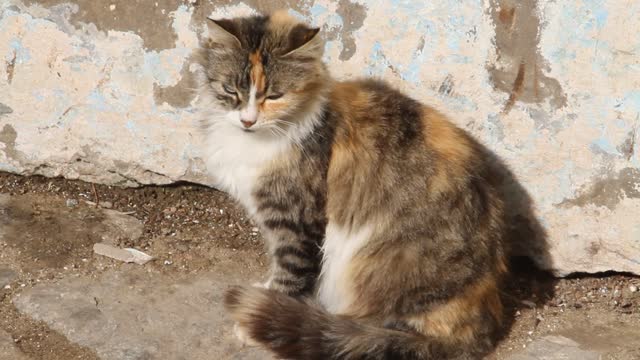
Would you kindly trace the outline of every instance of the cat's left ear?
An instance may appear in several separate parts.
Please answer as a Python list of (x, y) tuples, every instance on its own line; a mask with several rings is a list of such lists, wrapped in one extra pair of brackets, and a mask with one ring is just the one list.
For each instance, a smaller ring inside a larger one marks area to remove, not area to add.
[(239, 32), (238, 27), (236, 23), (233, 19), (214, 19), (208, 18), (207, 22), (209, 29), (209, 37), (212, 42), (217, 43), (221, 45), (230, 47), (233, 46), (242, 46), (238, 36)]
[(322, 57), (324, 49), (324, 44), (320, 36), (318, 34), (321, 28), (309, 27), (303, 24), (296, 24), (290, 31), (288, 37), (288, 46), (284, 56), (294, 55), (299, 56), (304, 56), (318, 58)]

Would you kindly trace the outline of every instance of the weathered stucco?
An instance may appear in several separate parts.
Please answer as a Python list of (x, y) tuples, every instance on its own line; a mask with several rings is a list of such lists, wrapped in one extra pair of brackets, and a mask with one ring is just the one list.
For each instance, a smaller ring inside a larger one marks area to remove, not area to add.
[(0, 170), (24, 174), (44, 174), (119, 185), (164, 184), (181, 180), (208, 183), (199, 149), (201, 138), (196, 123), (190, 55), (204, 29), (205, 16), (220, 17), (288, 7), (293, 14), (323, 27), (326, 40), (326, 58), (335, 77), (371, 76), (385, 78), (413, 96), (449, 114), (457, 124), (473, 133), (509, 165), (520, 182), (509, 190), (514, 193), (514, 218), (518, 224), (515, 237), (538, 239), (536, 244), (525, 243), (521, 248), (537, 250), (539, 262), (561, 274), (610, 270), (640, 272), (640, 78), (640, 2), (623, 0), (552, 1), (548, 0), (449, 0), (443, 1), (393, 0), (369, 1), (343, 0), (272, 1), (204, 0), (97, 1), (81, 0), (0, 0)]

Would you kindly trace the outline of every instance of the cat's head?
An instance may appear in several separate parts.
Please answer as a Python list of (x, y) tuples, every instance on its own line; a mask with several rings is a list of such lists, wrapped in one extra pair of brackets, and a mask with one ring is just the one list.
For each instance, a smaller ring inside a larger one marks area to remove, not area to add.
[(328, 75), (321, 59), (324, 45), (318, 34), (319, 29), (311, 27), (297, 21), (282, 10), (269, 16), (256, 16), (214, 20), (208, 19), (209, 35), (201, 44), (199, 62), (204, 71), (201, 87), (204, 102), (200, 105), (214, 115), (204, 121), (222, 123), (252, 132), (268, 131), (276, 127), (283, 129), (297, 125), (315, 111), (328, 82)]

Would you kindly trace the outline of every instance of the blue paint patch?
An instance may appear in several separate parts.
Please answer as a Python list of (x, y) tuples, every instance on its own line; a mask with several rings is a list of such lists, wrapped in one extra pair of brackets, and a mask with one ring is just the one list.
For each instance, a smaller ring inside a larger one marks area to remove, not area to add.
[(341, 16), (337, 14), (333, 14), (327, 18), (324, 22), (325, 26), (326, 26), (331, 29), (336, 28), (342, 28), (344, 24), (344, 22)]
[(305, 21), (306, 19), (304, 15), (297, 11), (292, 9), (289, 9), (288, 12), (288, 14), (302, 21)]
[(637, 113), (640, 112), (640, 91), (638, 90), (633, 90), (627, 93), (626, 93), (622, 101), (622, 108), (625, 110), (635, 112)]
[(489, 140), (492, 144), (502, 143), (504, 139), (504, 127), (500, 120), (499, 116), (496, 114), (491, 114), (487, 117), (486, 126), (488, 130)]
[(170, 81), (169, 75), (165, 72), (161, 65), (161, 59), (157, 51), (150, 51), (149, 52), (145, 52), (144, 56), (143, 71), (147, 74), (151, 75), (159, 85), (164, 86), (168, 86)]
[(312, 16), (314, 17), (318, 17), (323, 14), (327, 12), (328, 10), (327, 8), (323, 6), (318, 4), (314, 4), (309, 10)]
[(110, 107), (107, 103), (105, 96), (100, 92), (97, 90), (93, 90), (89, 95), (87, 99), (87, 104), (97, 111), (106, 111), (110, 109)]
[(380, 42), (376, 41), (373, 46), (369, 56), (368, 66), (366, 70), (367, 75), (372, 76), (382, 76), (386, 69), (389, 64), (387, 62), (382, 52), (382, 46)]
[[(594, 27), (599, 29), (603, 27), (606, 23), (608, 19), (608, 11), (605, 2), (602, 0), (583, 0), (583, 4), (587, 8), (583, 10), (591, 14), (590, 20), (586, 24), (586, 29), (590, 29)], [(575, 6), (575, 3), (572, 4)]]
[(44, 95), (41, 94), (38, 90), (34, 90), (33, 92), (32, 90), (32, 95), (36, 101), (40, 102), (44, 100), (45, 99)]
[(624, 120), (620, 119), (616, 119), (615, 124), (618, 128), (623, 129), (627, 127), (627, 126)]
[(620, 155), (617, 149), (616, 148), (606, 137), (602, 136), (596, 140), (591, 143), (590, 148), (595, 152), (600, 152), (597, 150), (599, 150), (608, 154), (615, 155)]
[(7, 61), (11, 61), (15, 53), (15, 60), (17, 64), (23, 64), (29, 61), (31, 58), (30, 52), (28, 48), (23, 47), (22, 42), (20, 39), (15, 38), (10, 41), (9, 45), (11, 49), (13, 49), (12, 53), (6, 55), (5, 58)]
[(469, 64), (473, 61), (472, 60), (469, 56), (457, 54), (450, 54), (443, 59), (443, 63), (450, 64)]
[(131, 132), (135, 132), (136, 131), (136, 127), (135, 123), (130, 120), (129, 120), (125, 123), (125, 127)]
[(391, 0), (392, 7), (396, 10), (402, 10), (406, 11), (410, 13), (414, 13), (418, 12), (426, 7), (426, 4), (420, 1), (410, 0)]

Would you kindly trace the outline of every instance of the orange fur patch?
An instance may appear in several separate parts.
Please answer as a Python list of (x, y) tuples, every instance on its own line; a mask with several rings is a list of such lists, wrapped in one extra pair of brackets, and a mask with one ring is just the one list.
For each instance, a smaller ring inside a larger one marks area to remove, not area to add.
[(502, 304), (499, 295), (499, 289), (494, 274), (488, 274), (477, 281), (463, 293), (431, 311), (423, 314), (406, 319), (414, 327), (423, 334), (436, 337), (456, 339), (466, 343), (473, 343), (475, 335), (474, 330), (477, 326), (477, 321), (483, 321), (480, 316), (482, 312), (487, 312), (500, 324), (502, 317)]
[(464, 167), (468, 160), (472, 154), (472, 148), (469, 141), (460, 129), (459, 129), (442, 115), (431, 109), (426, 109), (425, 112), (426, 131), (427, 143), (440, 155), (449, 163), (458, 167)]
[[(388, 298), (379, 296), (379, 293), (386, 293), (386, 286), (392, 283), (396, 284), (405, 283), (396, 276), (410, 278), (419, 275), (428, 264), (424, 264), (424, 257), (419, 248), (408, 244), (404, 244), (400, 246), (393, 246), (396, 244), (388, 244), (387, 246), (377, 247), (374, 253), (366, 255), (362, 254), (356, 255), (351, 261), (343, 277), (345, 283), (344, 288), (350, 290), (345, 293), (349, 294), (350, 305), (345, 313), (356, 318), (380, 317), (384, 318), (393, 312)], [(385, 228), (392, 226), (383, 216), (377, 221), (373, 221), (378, 227), (378, 233), (384, 233)], [(379, 269), (394, 269), (394, 274), (382, 273)]]
[(337, 83), (331, 94), (331, 100), (338, 110), (344, 117), (335, 141), (334, 148), (341, 149), (348, 149), (353, 152), (368, 134), (365, 124), (371, 120), (368, 113), (371, 103), (370, 95), (364, 91), (355, 83), (346, 82), (344, 83)]
[(463, 177), (471, 157), (473, 156), (473, 150), (472, 145), (463, 132), (453, 124), (443, 115), (430, 108), (425, 108), (424, 115), (426, 144), (435, 152), (438, 158), (435, 165), (436, 171), (430, 180), (430, 192), (431, 196), (438, 196), (451, 190), (456, 183), (456, 177)]
[(286, 109), (291, 106), (288, 102), (284, 101), (276, 100), (275, 101), (271, 100), (263, 101), (260, 105), (260, 111), (264, 112), (267, 117), (269, 117), (275, 112), (280, 112)]
[(262, 57), (258, 50), (256, 52), (249, 55), (249, 59), (251, 64), (251, 68), (250, 77), (252, 83), (255, 87), (258, 93), (264, 92), (266, 84), (266, 79), (262, 62)]

